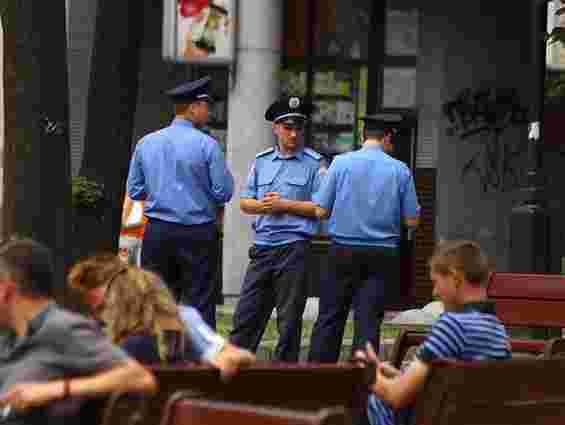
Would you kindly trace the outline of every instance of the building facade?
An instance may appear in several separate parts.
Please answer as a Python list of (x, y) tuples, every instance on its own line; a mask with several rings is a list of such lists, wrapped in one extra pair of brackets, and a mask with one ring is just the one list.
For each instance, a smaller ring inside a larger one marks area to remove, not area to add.
[[(405, 303), (425, 303), (432, 295), (425, 262), (437, 240), (452, 238), (477, 239), (497, 262), (498, 270), (507, 270), (510, 239), (508, 219), (523, 179), (524, 152), (527, 141), (527, 119), (522, 114), (535, 94), (535, 85), (529, 79), (531, 19), (527, 0), (512, 2), (512, 7), (493, 1), (457, 2), (419, 2), (415, 0), (240, 0), (236, 66), (229, 68), (165, 63), (161, 56), (161, 1), (141, 2), (147, 10), (139, 78), (140, 82), (134, 144), (142, 135), (167, 124), (173, 111), (162, 91), (186, 79), (210, 73), (223, 100), (216, 104), (211, 130), (224, 147), (239, 190), (242, 186), (255, 153), (275, 143), (270, 126), (263, 118), (265, 107), (283, 92), (304, 95), (317, 104), (317, 111), (306, 133), (306, 143), (329, 157), (359, 147), (359, 116), (384, 109), (412, 117), (415, 129), (406, 139), (402, 158), (413, 167), (424, 221), (413, 242), (407, 242), (404, 269), (410, 272), (398, 286), (404, 286)], [(88, 87), (88, 69), (95, 23), (96, 0), (74, 0), (69, 3), (69, 55), (73, 172), (78, 172), (81, 160)], [(223, 245), (223, 293), (228, 296), (238, 294), (247, 262), (247, 248), (252, 242), (251, 220), (240, 213), (236, 196), (226, 209)], [(556, 218), (551, 237), (551, 271), (559, 271), (564, 230)], [(555, 179), (547, 182), (550, 214), (557, 218), (561, 212), (561, 194)], [(562, 172), (559, 142), (547, 154), (546, 164), (552, 176)], [(319, 257), (312, 278), (319, 281), (324, 265), (325, 240), (323, 235), (314, 242)], [(468, 113), (477, 105), (503, 112), (485, 123), (485, 115)]]

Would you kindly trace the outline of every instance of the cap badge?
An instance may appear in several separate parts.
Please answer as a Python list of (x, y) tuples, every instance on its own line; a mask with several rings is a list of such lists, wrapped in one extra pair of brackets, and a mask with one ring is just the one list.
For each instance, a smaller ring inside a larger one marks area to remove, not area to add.
[(289, 106), (291, 109), (295, 109), (299, 107), (300, 106), (300, 102), (299, 98), (295, 97), (291, 97), (289, 100)]

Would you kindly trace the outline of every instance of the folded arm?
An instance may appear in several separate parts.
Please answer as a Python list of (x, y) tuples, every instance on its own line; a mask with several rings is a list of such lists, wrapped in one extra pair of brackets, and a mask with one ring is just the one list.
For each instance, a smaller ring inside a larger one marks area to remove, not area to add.
[(16, 384), (9, 388), (0, 398), (0, 405), (9, 405), (20, 411), (33, 407), (45, 405), (50, 402), (70, 396), (75, 397), (93, 397), (114, 392), (156, 393), (157, 384), (153, 375), (134, 360), (127, 360), (106, 371), (103, 371), (87, 377), (78, 377), (66, 380), (60, 379), (48, 382), (36, 383), (26, 383)]

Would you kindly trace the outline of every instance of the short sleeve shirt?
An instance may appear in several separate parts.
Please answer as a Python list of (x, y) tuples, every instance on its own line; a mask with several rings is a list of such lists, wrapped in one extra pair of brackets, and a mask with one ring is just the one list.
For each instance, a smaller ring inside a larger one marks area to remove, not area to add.
[[(28, 382), (41, 382), (68, 377), (90, 375), (110, 368), (129, 359), (125, 352), (114, 345), (95, 322), (61, 309), (55, 303), (51, 303), (29, 323), (27, 335), (21, 338), (5, 335), (0, 341), (0, 391), (4, 391), (14, 384)], [(13, 423), (37, 424), (37, 419), (22, 417), (22, 421)]]
[(473, 361), (490, 359), (494, 360), (510, 358), (511, 354), (508, 337), (504, 326), (494, 314), (494, 306), (490, 303), (466, 304), (459, 312), (444, 312), (434, 324), (429, 335), (418, 349), (416, 357), (422, 361), (428, 363), (437, 359), (455, 359), (465, 361)]
[(360, 150), (336, 156), (323, 181), (321, 189), (314, 198), (315, 202), (323, 208), (330, 211), (328, 222), (328, 232), (333, 241), (345, 245), (397, 248), (400, 241), (402, 219), (406, 217), (418, 217), (420, 208), (417, 199), (414, 181), (410, 169), (403, 163), (386, 154), (379, 145), (366, 145)]
[[(279, 192), (282, 198), (298, 201), (312, 201), (314, 195), (320, 187), (324, 172), (322, 165), (322, 156), (311, 149), (306, 148), (290, 156), (284, 156), (274, 147), (258, 154), (250, 169), (246, 184), (240, 196), (244, 198), (262, 199), (267, 192)], [(253, 226), (255, 233), (255, 243), (259, 245), (274, 246), (286, 244), (295, 241), (309, 239), (319, 231), (319, 221), (315, 218), (299, 216), (292, 214), (279, 214), (275, 215), (260, 215), (256, 217)]]

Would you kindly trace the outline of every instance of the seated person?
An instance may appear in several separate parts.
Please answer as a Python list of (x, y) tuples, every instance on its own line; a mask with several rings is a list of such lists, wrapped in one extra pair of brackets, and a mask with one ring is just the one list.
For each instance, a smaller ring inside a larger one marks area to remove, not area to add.
[(494, 314), (494, 305), (487, 300), (486, 288), (489, 274), (489, 262), (477, 243), (469, 241), (453, 241), (440, 244), (429, 262), (431, 279), (434, 286), (434, 295), (438, 296), (444, 304), (446, 310), (433, 325), (429, 335), (418, 349), (413, 361), (403, 373), (389, 364), (379, 361), (372, 347), (368, 345), (367, 352), (356, 352), (356, 358), (377, 363), (376, 377), (369, 400), (368, 414), (371, 425), (410, 423), (413, 411), (411, 407), (423, 386), (430, 371), (430, 363), (437, 359), (450, 359), (464, 361), (472, 361), (492, 359), (509, 359), (511, 354), (507, 334), (504, 326)]
[(113, 345), (94, 322), (61, 309), (53, 299), (55, 288), (53, 265), (50, 249), (34, 241), (25, 239), (21, 240), (11, 240), (0, 245), (0, 326), (11, 330), (0, 337), (0, 402), (2, 419), (19, 424), (42, 424), (46, 422), (48, 409), (54, 406), (54, 402), (69, 398), (98, 396), (116, 391), (151, 393), (157, 389), (153, 375), (131, 358), (121, 349)]
[[(137, 335), (127, 341), (126, 349), (132, 349), (132, 343), (147, 342), (156, 350), (149, 358), (146, 351), (139, 360), (148, 363), (156, 363), (162, 361), (191, 360), (205, 362), (219, 368), (224, 376), (232, 374), (239, 368), (255, 361), (254, 355), (231, 344), (212, 330), (203, 320), (200, 314), (192, 307), (175, 305), (171, 294), (158, 276), (134, 266), (125, 264), (114, 254), (102, 254), (90, 257), (76, 264), (69, 273), (69, 285), (80, 292), (81, 297), (90, 308), (93, 315), (104, 321), (110, 334), (119, 339), (124, 339), (122, 334)], [(187, 353), (174, 353), (174, 347), (165, 349), (167, 338), (171, 338), (170, 344), (181, 344)], [(142, 339), (136, 326), (142, 329), (146, 336)], [(162, 342), (156, 346), (150, 340)], [(131, 325), (123, 324), (127, 320)], [(114, 318), (121, 322), (116, 324)], [(119, 325), (120, 329), (112, 328)], [(154, 356), (159, 351), (159, 357)]]

